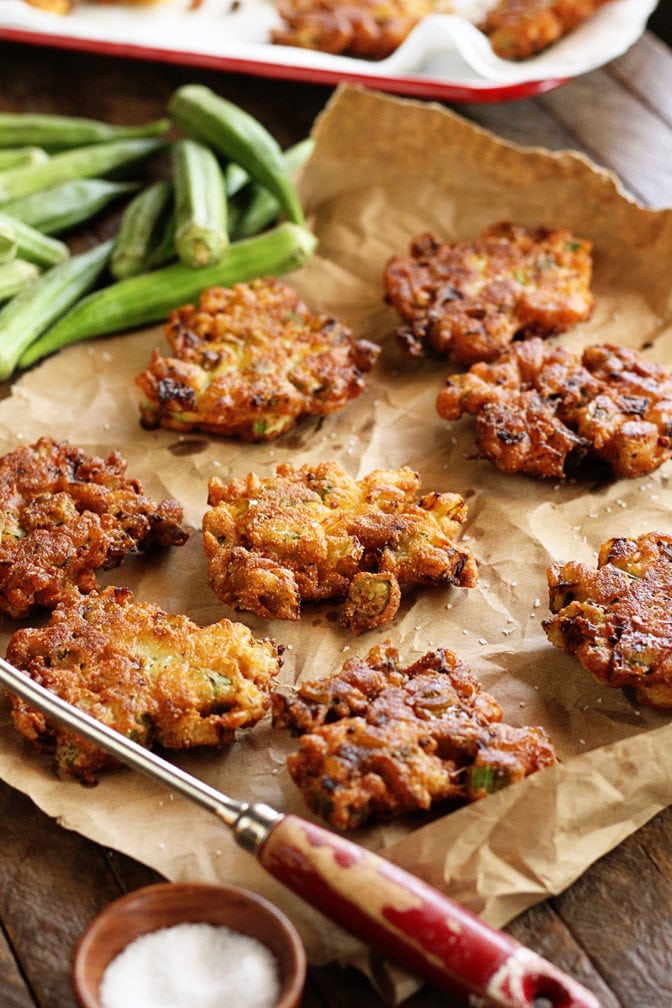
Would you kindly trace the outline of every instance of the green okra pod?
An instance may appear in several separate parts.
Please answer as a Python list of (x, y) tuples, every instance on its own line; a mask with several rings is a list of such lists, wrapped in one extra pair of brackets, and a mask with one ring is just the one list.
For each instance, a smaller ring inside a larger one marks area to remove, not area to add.
[(70, 253), (67, 245), (59, 240), (48, 236), (19, 219), (14, 218), (0, 210), (0, 237), (5, 229), (13, 235), (15, 246), (15, 253), (18, 257), (32, 262), (41, 267), (46, 268), (58, 264), (68, 258)]
[(0, 148), (0, 171), (19, 166), (46, 162), (49, 156), (46, 151), (42, 148), (34, 146), (23, 146), (25, 147)]
[(116, 170), (129, 167), (149, 158), (164, 146), (161, 140), (150, 138), (117, 140), (65, 151), (55, 154), (45, 163), (13, 168), (0, 173), (0, 205), (16, 197), (41, 190), (70, 179), (105, 176)]
[(210, 148), (197, 141), (186, 138), (175, 142), (172, 149), (173, 175), (175, 198), (175, 246), (180, 260), (191, 267), (200, 268), (208, 266), (221, 260), (227, 249), (229, 242), (226, 222), (227, 214), (226, 196), (222, 171), (216, 156)]
[(194, 269), (180, 262), (140, 275), (129, 278), (100, 289), (85, 297), (21, 354), (19, 364), (24, 367), (70, 344), (89, 338), (135, 329), (165, 320), (171, 311), (184, 304), (196, 301), (204, 289), (211, 286), (228, 286), (238, 282), (245, 282), (259, 276), (283, 275), (303, 266), (316, 247), (316, 238), (309, 230), (289, 222), (284, 222), (275, 228), (255, 237), (230, 245), (225, 256), (219, 263), (200, 269)]
[(11, 223), (0, 218), (0, 263), (5, 263), (16, 257), (18, 244), (15, 231)]
[(173, 186), (168, 180), (159, 180), (138, 193), (125, 209), (121, 221), (110, 263), (110, 271), (113, 277), (118, 280), (147, 271), (152, 252), (157, 244), (172, 204)]
[(231, 197), (247, 185), (250, 180), (248, 172), (239, 165), (230, 161), (224, 169), (224, 175), (225, 189), (227, 197)]
[(214, 151), (243, 168), (254, 179), (263, 184), (276, 195), (283, 211), (289, 220), (303, 226), (305, 219), (295, 187), (286, 169), (280, 147), (274, 138), (258, 120), (236, 105), (219, 96), (206, 86), (187, 84), (177, 89), (170, 99), (168, 110), (173, 121), (186, 135), (211, 147)]
[(178, 258), (175, 244), (176, 217), (174, 203), (165, 219), (162, 231), (157, 237), (156, 243), (150, 251), (147, 262), (147, 269), (152, 270), (164, 266)]
[(113, 124), (89, 118), (45, 113), (0, 113), (0, 148), (14, 148), (24, 146), (40, 147), (49, 151), (66, 149), (123, 139), (154, 137), (165, 134), (170, 124), (168, 119), (162, 118), (144, 124), (127, 126)]
[[(266, 187), (256, 182), (252, 182), (242, 188), (229, 203), (229, 235), (233, 241), (258, 233), (274, 221), (280, 214), (281, 208), (276, 196)], [(292, 175), (305, 163), (314, 148), (314, 140), (309, 137), (286, 149), (283, 153), (283, 158), (287, 171)]]
[(0, 309), (0, 381), (10, 377), (16, 368), (20, 357), (33, 342), (88, 291), (93, 287), (107, 264), (114, 242), (109, 241), (70, 258), (45, 272)]
[(2, 211), (29, 224), (46, 235), (59, 235), (78, 225), (90, 220), (114, 201), (138, 191), (140, 182), (121, 182), (97, 178), (80, 178), (66, 181), (50, 187), (9, 200), (2, 204)]
[(35, 264), (15, 257), (11, 261), (0, 264), (0, 303), (5, 303), (13, 298), (26, 287), (33, 283), (40, 275), (41, 271)]

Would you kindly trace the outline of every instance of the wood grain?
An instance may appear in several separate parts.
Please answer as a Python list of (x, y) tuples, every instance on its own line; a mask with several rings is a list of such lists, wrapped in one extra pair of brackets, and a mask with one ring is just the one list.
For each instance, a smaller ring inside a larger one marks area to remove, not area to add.
[[(98, 911), (117, 896), (159, 879), (155, 872), (116, 852), (105, 850), (50, 820), (27, 798), (0, 782), (0, 1005), (4, 1008), (73, 1008), (69, 966), (75, 942)], [(669, 1008), (672, 1000), (672, 812), (669, 808), (597, 863), (566, 892), (525, 913), (507, 928), (513, 936), (579, 979), (599, 997), (603, 1008)], [(540, 97), (495, 105), (454, 105), (456, 112), (520, 145), (583, 149), (596, 162), (616, 172), (627, 190), (650, 207), (672, 207), (672, 52), (664, 43), (648, 34), (629, 52), (606, 67)], [(181, 82), (205, 82), (261, 119), (284, 146), (304, 136), (332, 93), (330, 88), (145, 62), (0, 43), (0, 110), (5, 111), (46, 111), (94, 116), (112, 121), (141, 122), (163, 113), (168, 96)], [(301, 1008), (383, 1008), (385, 1002), (360, 973), (333, 965), (311, 969)], [(405, 1008), (462, 1008), (450, 996), (425, 988), (408, 999)], [(89, 234), (89, 241), (110, 231), (113, 214)]]

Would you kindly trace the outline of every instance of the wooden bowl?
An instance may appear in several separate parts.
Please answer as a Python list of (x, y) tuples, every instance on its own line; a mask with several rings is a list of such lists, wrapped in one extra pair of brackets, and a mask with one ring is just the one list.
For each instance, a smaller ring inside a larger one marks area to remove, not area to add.
[(273, 1008), (295, 1008), (299, 1005), (305, 981), (306, 957), (304, 948), (296, 929), (282, 912), (265, 899), (249, 891), (237, 887), (203, 883), (159, 883), (136, 890), (111, 903), (92, 921), (80, 939), (75, 950), (72, 971), (73, 988), (79, 1008), (101, 1008), (100, 989), (102, 978), (109, 964), (132, 940), (151, 931), (187, 922), (223, 925), (234, 931), (256, 938), (272, 952), (277, 962), (281, 991)]

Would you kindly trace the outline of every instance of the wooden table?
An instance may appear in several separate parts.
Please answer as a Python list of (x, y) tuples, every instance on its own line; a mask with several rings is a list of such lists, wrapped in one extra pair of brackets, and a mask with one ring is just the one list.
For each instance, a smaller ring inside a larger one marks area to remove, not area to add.
[[(672, 808), (668, 808), (591, 868), (567, 892), (525, 913), (508, 927), (512, 934), (593, 988), (605, 1008), (670, 1008), (672, 991)], [(121, 893), (157, 879), (151, 870), (66, 830), (42, 814), (26, 797), (0, 782), (0, 1007), (5, 1008), (69, 1008), (73, 1005), (68, 966), (75, 941), (97, 911)], [(627, 190), (640, 202), (655, 208), (672, 206), (672, 50), (648, 33), (631, 51), (612, 64), (538, 98), (496, 105), (461, 105), (457, 111), (508, 139), (527, 145), (580, 149), (618, 174)], [(160, 114), (172, 89), (186, 81), (203, 81), (258, 116), (284, 145), (306, 134), (330, 93), (326, 87), (275, 81), (1, 43), (0, 48), (0, 110), (35, 110), (86, 115), (117, 121), (140, 121)], [(332, 966), (311, 969), (303, 1008), (335, 1008), (357, 1005), (379, 1008), (383, 1003), (361, 975)], [(407, 1002), (409, 1008), (459, 1007), (449, 997), (424, 988)]]

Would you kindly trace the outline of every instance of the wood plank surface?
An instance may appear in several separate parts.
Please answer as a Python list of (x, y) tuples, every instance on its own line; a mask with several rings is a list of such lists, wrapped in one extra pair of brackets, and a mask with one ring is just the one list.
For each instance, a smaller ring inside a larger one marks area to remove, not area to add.
[[(0, 781), (0, 1008), (73, 1008), (69, 965), (77, 938), (98, 910), (114, 897), (159, 878), (155, 872), (118, 853), (101, 848), (48, 818), (27, 798)], [(672, 812), (669, 808), (597, 863), (566, 892), (525, 913), (507, 928), (514, 936), (584, 982), (599, 996), (603, 1008), (671, 1008), (672, 992)], [(456, 112), (521, 145), (579, 149), (617, 174), (626, 189), (647, 206), (672, 207), (672, 53), (664, 43), (648, 34), (627, 54), (606, 67), (537, 98), (492, 105), (454, 105)], [(328, 87), (190, 69), (185, 67), (0, 43), (0, 111), (42, 111), (87, 115), (112, 121), (141, 122), (161, 113), (173, 88), (186, 81), (202, 81), (245, 107), (269, 127), (283, 146), (306, 135), (332, 92)], [(312, 969), (301, 1008), (383, 1008), (384, 1002), (361, 974), (332, 965)], [(460, 1008), (454, 1000), (426, 987), (408, 999), (406, 1008)], [(95, 231), (98, 239), (112, 227), (109, 219)]]

